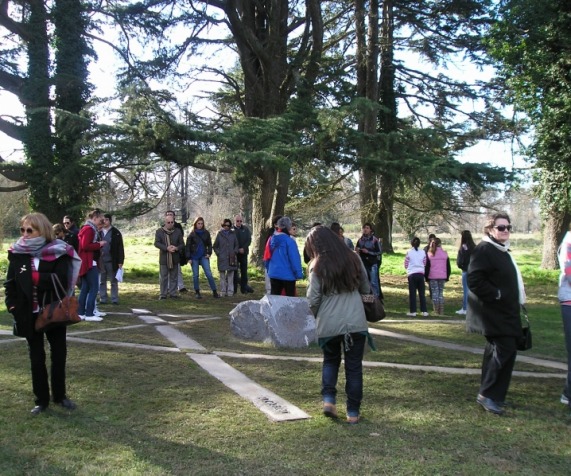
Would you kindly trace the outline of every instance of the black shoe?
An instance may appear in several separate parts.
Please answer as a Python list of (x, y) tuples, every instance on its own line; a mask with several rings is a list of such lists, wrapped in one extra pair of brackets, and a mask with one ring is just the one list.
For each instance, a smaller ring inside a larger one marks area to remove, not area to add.
[(248, 286), (246, 289), (246, 292), (249, 293), (254, 293), (254, 292), (253, 288), (252, 288)]
[(503, 414), (503, 409), (494, 401), (479, 394), (477, 398), (477, 403), (481, 405), (486, 411), (499, 415)]
[(216, 298), (220, 298), (220, 296), (218, 292), (217, 291), (213, 291), (213, 297)]
[(196, 298), (198, 299), (202, 299), (202, 295), (201, 295), (200, 291), (196, 290), (195, 293)]
[(47, 409), (48, 408), (47, 405), (37, 405), (31, 410), (31, 414), (34, 415), (38, 415), (41, 413), (45, 412)]
[(112, 302), (112, 305), (119, 305), (119, 302)]
[(167, 298), (163, 296), (159, 296), (158, 300), (161, 301), (159, 300), (164, 300)]
[(189, 291), (185, 288), (180, 288), (179, 291), (181, 293), (186, 293)]
[(178, 295), (173, 295), (172, 294), (171, 299), (180, 299), (180, 296)]
[(56, 403), (65, 409), (70, 410), (75, 410), (77, 406), (73, 401), (67, 398), (66, 398), (61, 401)]

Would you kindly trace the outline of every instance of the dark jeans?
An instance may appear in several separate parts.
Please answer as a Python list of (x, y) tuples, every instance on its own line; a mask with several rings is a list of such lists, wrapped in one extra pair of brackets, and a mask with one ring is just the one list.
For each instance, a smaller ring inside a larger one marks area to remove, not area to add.
[(424, 274), (420, 273), (415, 273), (408, 276), (409, 298), (409, 309), (411, 313), (415, 313), (417, 311), (416, 300), (416, 294), (418, 291), (421, 312), (427, 312), (427, 308), (425, 294), (425, 285)]
[(480, 394), (497, 402), (504, 402), (509, 387), (514, 366), (517, 354), (517, 345), (516, 338), (511, 336), (493, 337), (486, 336), (487, 342), (484, 353), (483, 359), (481, 379)]
[(296, 286), (295, 288), (296, 281), (289, 281), (272, 278), (270, 278), (271, 288), (271, 295), (282, 295), (282, 291), (286, 290), (284, 295), (293, 297), (295, 296)]
[[(50, 345), (51, 363), (51, 383), (53, 402), (60, 402), (66, 398), (65, 378), (65, 369), (67, 352), (66, 339), (66, 327), (60, 327), (44, 332)], [(31, 366), (32, 382), (36, 405), (48, 406), (50, 399), (50, 388), (48, 382), (48, 375), (46, 365), (46, 356), (44, 344), (44, 333), (35, 333), (32, 336), (27, 338)]]
[(564, 394), (569, 398), (571, 398), (571, 306), (566, 305), (562, 305), (561, 308), (562, 317), (564, 329), (564, 333), (567, 352), (567, 361), (568, 365), (566, 382), (564, 390)]
[(238, 268), (234, 275), (234, 287), (235, 293), (238, 289), (238, 285), (239, 283), (240, 291), (243, 293), (247, 292), (248, 284), (248, 257), (246, 254), (242, 254), (238, 253), (236, 256), (237, 258)]
[(342, 353), (344, 354), (345, 377), (346, 381), (345, 387), (347, 411), (347, 416), (359, 416), (360, 406), (362, 400), (363, 388), (363, 378), (362, 365), (366, 336), (359, 333), (353, 333), (347, 336), (347, 343), (344, 335), (338, 335), (329, 340), (323, 350), (322, 385), (321, 393), (323, 397), (323, 402), (336, 403), (336, 396), (337, 392), (336, 388)]

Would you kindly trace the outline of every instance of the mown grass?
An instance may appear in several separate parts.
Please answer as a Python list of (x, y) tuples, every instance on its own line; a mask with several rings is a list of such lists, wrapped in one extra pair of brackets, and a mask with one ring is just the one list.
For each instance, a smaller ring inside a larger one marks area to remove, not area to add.
[[(250, 403), (242, 399), (196, 365), (183, 353), (158, 352), (93, 343), (69, 342), (68, 391), (79, 407), (71, 413), (55, 408), (37, 418), (28, 414), (33, 402), (25, 342), (0, 335), (0, 397), (4, 403), (0, 415), (0, 475), (206, 475), (427, 474), (498, 475), (502, 474), (567, 475), (571, 466), (571, 414), (558, 401), (564, 379), (514, 377), (508, 397), (514, 405), (503, 418), (484, 413), (475, 403), (479, 377), (366, 366), (362, 423), (352, 428), (321, 416), (319, 362), (244, 359), (224, 357), (226, 362), (311, 415), (310, 420), (277, 424), (271, 422)], [(104, 306), (104, 310), (129, 313), (132, 308), (148, 309), (177, 324), (177, 328), (206, 347), (207, 351), (319, 357), (321, 352), (315, 344), (305, 349), (277, 349), (264, 344), (239, 340), (229, 332), (228, 312), (246, 296), (215, 300), (208, 293), (199, 301), (186, 294), (180, 301), (158, 301), (157, 252), (147, 238), (127, 239), (126, 282), (120, 286), (120, 306)], [(384, 257), (382, 275), (389, 318), (372, 328), (482, 348), (483, 338), (467, 334), (454, 312), (461, 302), (460, 274), (455, 270), (445, 290), (447, 312), (443, 324), (406, 320), (407, 294), (402, 252)], [(566, 358), (556, 294), (556, 273), (537, 270), (539, 255), (536, 242), (522, 239), (519, 257), (527, 288), (535, 345), (527, 355), (561, 361)], [(377, 352), (367, 351), (364, 360), (371, 361), (479, 369), (481, 356), (375, 335)], [(92, 340), (137, 343), (173, 348), (171, 343), (133, 315), (110, 315), (101, 323), (82, 323), (70, 329), (69, 334)], [(264, 288), (260, 273), (253, 273), (256, 293), (247, 297), (259, 299)], [(552, 369), (517, 362), (515, 369), (554, 373)], [(0, 330), (10, 330), (10, 316), (1, 309)], [(188, 319), (191, 315), (216, 317), (212, 320)], [(190, 269), (185, 268), (185, 280), (190, 286)], [(342, 396), (344, 382), (342, 374), (338, 387)], [(305, 282), (300, 282), (299, 295), (304, 295)], [(5, 268), (5, 258), (0, 258), (0, 268)]]

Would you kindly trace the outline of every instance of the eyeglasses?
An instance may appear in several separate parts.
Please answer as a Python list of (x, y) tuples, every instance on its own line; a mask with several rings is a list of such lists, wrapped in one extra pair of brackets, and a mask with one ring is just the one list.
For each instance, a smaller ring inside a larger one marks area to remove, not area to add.
[(34, 233), (35, 230), (31, 228), (25, 228), (21, 227), (20, 229), (20, 233), (23, 234), (28, 233), (26, 234), (30, 234)]
[(166, 221), (165, 224), (172, 224), (175, 222), (171, 221)]
[(498, 226), (494, 226), (494, 228), (501, 232), (507, 231), (510, 232), (512, 231), (512, 225), (496, 225)]
[(242, 220), (236, 220), (234, 221), (238, 223), (244, 221)]
[(69, 221), (65, 222), (64, 220), (63, 224), (66, 225), (70, 225), (71, 223)]
[(222, 227), (226, 227), (230, 228), (232, 226), (229, 224), (223, 224)]

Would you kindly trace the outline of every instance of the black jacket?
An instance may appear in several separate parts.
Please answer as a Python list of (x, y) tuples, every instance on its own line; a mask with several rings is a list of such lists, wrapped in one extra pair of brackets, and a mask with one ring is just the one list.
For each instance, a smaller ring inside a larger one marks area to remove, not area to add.
[(212, 256), (212, 243), (211, 236), (208, 230), (204, 230), (204, 232), (201, 237), (193, 230), (187, 238), (186, 243), (186, 256), (188, 260), (192, 260), (192, 255), (196, 253), (198, 247), (200, 242), (202, 242), (204, 246), (205, 251), (205, 255)]
[(122, 235), (120, 231), (116, 227), (112, 226), (108, 232), (111, 233), (111, 239), (109, 253), (111, 258), (113, 273), (116, 274), (119, 268), (119, 264), (123, 265), (125, 258), (124, 245)]
[(519, 291), (517, 273), (509, 254), (497, 249), (491, 243), (481, 242), (473, 250), (468, 270), (468, 284), (469, 290), (467, 316), (467, 331), (473, 332), (492, 337), (507, 336), (521, 337), (522, 333), (520, 314)]
[[(15, 336), (24, 337), (31, 337), (34, 332), (34, 325), (37, 314), (33, 314), (33, 307), (32, 297), (33, 287), (31, 263), (31, 256), (26, 254), (7, 253), (9, 262), (7, 276), (5, 283), (5, 301), (7, 309), (14, 308), (11, 312), (14, 319), (13, 332)], [(70, 256), (64, 255), (51, 262), (40, 260), (39, 267), (40, 279), (37, 287), (38, 301), (41, 307), (45, 297), (46, 304), (56, 300), (57, 296), (53, 288), (51, 274), (56, 273), (64, 288), (67, 288)]]

